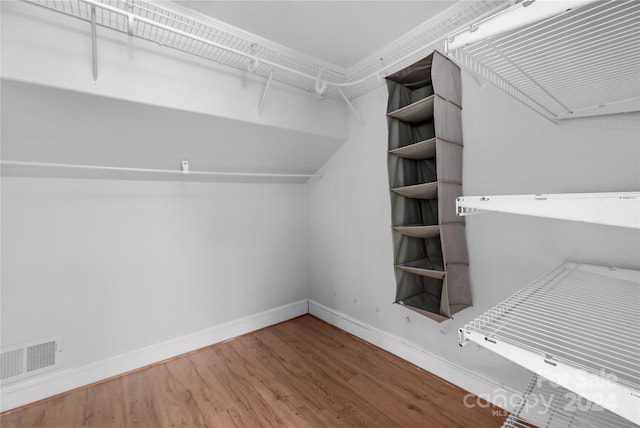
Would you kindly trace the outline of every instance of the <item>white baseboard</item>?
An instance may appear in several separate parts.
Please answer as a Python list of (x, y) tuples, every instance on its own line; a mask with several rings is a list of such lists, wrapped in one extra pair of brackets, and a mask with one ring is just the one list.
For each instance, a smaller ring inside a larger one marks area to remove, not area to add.
[[(428, 351), (402, 338), (362, 322), (312, 300), (309, 300), (309, 313), (320, 319), (393, 354), (473, 394), (491, 399), (490, 392), (504, 390), (507, 394), (516, 395), (517, 392), (494, 381)], [(494, 403), (499, 405), (504, 409), (510, 412), (509, 403)]]
[(0, 408), (4, 411), (18, 407), (58, 394), (103, 380), (204, 347), (297, 317), (308, 313), (308, 299), (299, 301), (218, 325), (194, 333), (83, 366), (64, 370), (50, 372), (45, 375), (2, 386)]
[(306, 299), (225, 323), (197, 332), (80, 367), (50, 372), (45, 375), (2, 386), (1, 391), (0, 412), (25, 405), (48, 397), (103, 380), (235, 337), (309, 313), (353, 335), (385, 350), (476, 395), (486, 395), (489, 391), (504, 390), (511, 394), (517, 393), (508, 388), (428, 351), (400, 337), (379, 329), (311, 300)]

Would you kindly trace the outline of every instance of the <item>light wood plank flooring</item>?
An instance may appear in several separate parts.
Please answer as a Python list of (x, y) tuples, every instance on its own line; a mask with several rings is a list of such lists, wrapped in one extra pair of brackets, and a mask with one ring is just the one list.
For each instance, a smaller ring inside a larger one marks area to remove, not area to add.
[(307, 314), (302, 317), (221, 343), (119, 378), (35, 404), (0, 416), (1, 428), (54, 427), (272, 427), (499, 427), (505, 418), (492, 415), (492, 409), (482, 408), (467, 409), (462, 402), (465, 392), (380, 349), (366, 343)]

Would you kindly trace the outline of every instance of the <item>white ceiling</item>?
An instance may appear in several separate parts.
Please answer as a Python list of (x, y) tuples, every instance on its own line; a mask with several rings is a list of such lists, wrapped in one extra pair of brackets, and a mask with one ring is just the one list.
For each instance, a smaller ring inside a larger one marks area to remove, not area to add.
[(332, 0), (310, 1), (246, 1), (242, 0), (230, 1), (180, 1), (179, 4), (289, 48), (345, 69), (349, 68), (357, 63), (457, 2), (449, 0), (403, 1), (342, 1)]

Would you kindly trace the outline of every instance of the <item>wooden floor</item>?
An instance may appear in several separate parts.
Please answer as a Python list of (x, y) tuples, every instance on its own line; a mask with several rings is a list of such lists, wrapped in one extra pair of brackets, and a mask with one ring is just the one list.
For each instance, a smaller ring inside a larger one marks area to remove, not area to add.
[(466, 408), (463, 403), (465, 392), (380, 349), (366, 343), (307, 314), (302, 317), (221, 343), (140, 371), (3, 415), (0, 419), (1, 428), (52, 427), (271, 427), (499, 427), (505, 418), (492, 415), (492, 409), (477, 407), (473, 409)]

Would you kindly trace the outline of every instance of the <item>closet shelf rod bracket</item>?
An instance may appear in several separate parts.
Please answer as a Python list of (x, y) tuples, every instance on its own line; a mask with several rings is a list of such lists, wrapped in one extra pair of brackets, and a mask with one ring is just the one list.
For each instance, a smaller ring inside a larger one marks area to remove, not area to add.
[(366, 122), (355, 108), (344, 92), (340, 89), (342, 88), (337, 87), (336, 89), (343, 98), (350, 109), (356, 118), (360, 123), (361, 124), (365, 126)]
[(91, 30), (92, 52), (92, 70), (93, 82), (96, 87), (98, 84), (98, 74), (97, 51), (97, 30), (96, 13), (96, 9), (95, 5), (91, 5)]
[(274, 74), (274, 69), (272, 68), (269, 73), (269, 75), (265, 85), (262, 92), (257, 110), (259, 115), (261, 113), (264, 102)]

